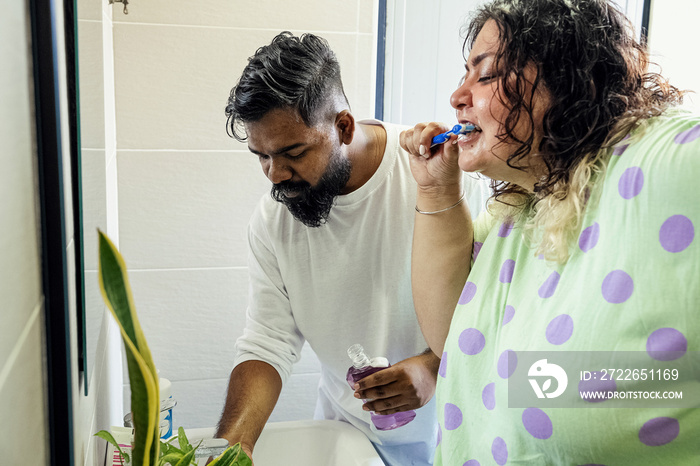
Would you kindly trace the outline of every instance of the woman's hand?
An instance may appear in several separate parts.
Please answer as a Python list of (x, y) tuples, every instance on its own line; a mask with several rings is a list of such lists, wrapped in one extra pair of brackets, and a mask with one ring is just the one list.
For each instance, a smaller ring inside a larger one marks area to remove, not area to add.
[(412, 173), (420, 189), (429, 192), (433, 191), (438, 195), (456, 186), (461, 188), (461, 171), (458, 166), (459, 148), (455, 143), (457, 135), (452, 135), (446, 143), (437, 145), (431, 148), (432, 138), (450, 129), (439, 122), (418, 123), (414, 128), (403, 131), (400, 135), (400, 144), (411, 156), (410, 160)]

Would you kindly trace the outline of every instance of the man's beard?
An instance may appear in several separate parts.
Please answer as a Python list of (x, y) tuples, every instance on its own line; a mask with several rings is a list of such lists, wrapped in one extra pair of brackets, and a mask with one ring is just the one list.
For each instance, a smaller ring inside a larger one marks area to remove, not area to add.
[[(271, 192), (272, 198), (279, 202), (283, 203), (294, 217), (308, 227), (318, 227), (327, 222), (331, 210), (337, 197), (346, 185), (351, 175), (351, 162), (340, 155), (340, 151), (336, 151), (331, 156), (328, 167), (320, 179), (316, 187), (312, 187), (307, 181), (296, 182), (286, 181), (273, 185)], [(285, 193), (299, 193), (294, 197), (286, 198)]]

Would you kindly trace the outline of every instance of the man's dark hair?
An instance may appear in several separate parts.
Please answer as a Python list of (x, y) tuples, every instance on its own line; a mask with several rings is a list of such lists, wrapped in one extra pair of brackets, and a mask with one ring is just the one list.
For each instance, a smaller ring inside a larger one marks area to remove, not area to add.
[(333, 108), (336, 96), (341, 96), (347, 102), (343, 89), (338, 60), (325, 39), (312, 34), (304, 34), (297, 37), (286, 31), (276, 36), (270, 44), (259, 48), (248, 62), (237, 84), (231, 91), (226, 108), (228, 134), (241, 142), (247, 139), (244, 123), (259, 121), (270, 111), (279, 108), (296, 110), (306, 125), (314, 126), (325, 117)]

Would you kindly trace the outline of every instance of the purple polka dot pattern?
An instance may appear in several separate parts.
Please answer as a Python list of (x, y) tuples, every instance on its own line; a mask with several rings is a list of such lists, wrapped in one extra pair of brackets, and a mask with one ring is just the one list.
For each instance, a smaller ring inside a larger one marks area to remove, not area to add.
[(458, 301), (458, 304), (466, 304), (470, 302), (474, 297), (477, 291), (477, 287), (475, 283), (467, 281), (465, 285)]
[(486, 385), (482, 392), (482, 401), (484, 405), (487, 410), (493, 410), (495, 407), (495, 383), (490, 383)]
[(498, 360), (497, 367), (497, 373), (501, 378), (506, 379), (510, 377), (514, 372), (517, 366), (517, 356), (514, 351), (509, 349), (504, 351), (500, 356)]
[(615, 304), (622, 303), (628, 300), (632, 295), (634, 288), (634, 283), (631, 277), (625, 272), (621, 270), (614, 270), (607, 275), (603, 281), (601, 289), (603, 297), (607, 302)]
[(590, 198), (591, 193), (591, 189), (588, 187), (587, 186), (584, 190), (584, 192), (582, 202), (584, 206), (587, 205), (588, 202)]
[(481, 352), (485, 345), (485, 337), (479, 330), (472, 328), (468, 328), (461, 333), (458, 340), (459, 349), (466, 355), (475, 355)]
[(682, 132), (677, 135), (673, 140), (678, 144), (682, 144), (689, 143), (695, 140), (700, 137), (700, 125), (696, 125), (696, 126), (688, 130)]
[(688, 344), (686, 338), (683, 333), (673, 328), (661, 328), (651, 333), (647, 340), (646, 347), (647, 352), (651, 358), (661, 361), (668, 361), (678, 359), (686, 353)]
[(474, 242), (473, 247), (472, 260), (475, 261), (476, 261), (478, 255), (483, 245), (483, 243), (481, 242)]
[(685, 250), (692, 242), (694, 238), (694, 226), (691, 220), (682, 215), (675, 215), (668, 218), (662, 225), (659, 232), (659, 240), (663, 248), (668, 252), (675, 253)]
[(556, 345), (560, 345), (566, 342), (572, 335), (574, 326), (573, 319), (568, 314), (561, 314), (550, 321), (546, 330), (546, 338), (549, 343)]
[(630, 136), (628, 133), (618, 144), (614, 149), (613, 151), (613, 155), (617, 155), (618, 156), (622, 155), (629, 146), (630, 145), (629, 143), (625, 144), (622, 143), (630, 138)]
[(500, 237), (505, 238), (509, 236), (512, 230), (514, 225), (513, 226), (512, 220), (506, 220), (506, 221), (502, 223), (499, 229), (497, 236)]
[(511, 283), (514, 271), (515, 265), (515, 261), (511, 259), (507, 259), (502, 265), (500, 272), (499, 279), (500, 283)]
[(499, 465), (502, 466), (506, 464), (508, 456), (507, 446), (504, 440), (500, 437), (496, 437), (492, 443), (491, 451), (495, 462)]
[(446, 403), (444, 409), (444, 413), (445, 419), (444, 423), (446, 431), (453, 430), (459, 427), (462, 423), (463, 418), (461, 410), (455, 405), (451, 403)]
[(436, 447), (440, 445), (441, 444), (442, 436), (442, 429), (440, 424), (438, 422), (438, 429), (437, 436)]
[(617, 390), (617, 386), (614, 380), (609, 379), (601, 380), (605, 373), (598, 371), (592, 371), (590, 380), (581, 380), (578, 385), (579, 394), (584, 392), (593, 393), (597, 393), (600, 395), (593, 395), (585, 397), (581, 396), (581, 398), (590, 403), (596, 403), (606, 401), (608, 398), (608, 392), (614, 392)]
[(680, 428), (678, 420), (668, 417), (657, 417), (646, 422), (639, 431), (639, 438), (642, 443), (649, 446), (659, 446), (667, 444), (674, 440), (679, 434)]
[(446, 376), (447, 356), (447, 352), (443, 352), (443, 353), (439, 367), (438, 373), (441, 377), (445, 378)]
[(481, 466), (479, 462), (476, 460), (469, 460), (462, 465), (464, 466)]
[(506, 305), (505, 307), (503, 320), (502, 322), (502, 326), (503, 326), (510, 322), (514, 316), (515, 312), (515, 311), (514, 307), (510, 305)]
[(525, 428), (533, 437), (543, 440), (550, 438), (553, 432), (553, 426), (551, 420), (545, 412), (538, 408), (533, 407), (525, 409), (522, 415), (522, 421)]
[(625, 199), (631, 199), (638, 195), (641, 191), (644, 183), (644, 176), (640, 167), (631, 167), (626, 169), (620, 178), (618, 185), (618, 193)]
[(629, 146), (629, 144), (626, 144), (622, 145), (616, 146), (614, 150), (613, 151), (613, 155), (619, 156), (622, 155)]
[(538, 294), (541, 298), (545, 299), (551, 297), (554, 293), (560, 279), (560, 274), (554, 270), (549, 276), (538, 290)]
[(578, 244), (580, 249), (585, 253), (589, 251), (594, 247), (595, 247), (599, 239), (600, 231), (600, 226), (597, 222), (592, 225), (584, 229), (581, 234), (579, 238)]

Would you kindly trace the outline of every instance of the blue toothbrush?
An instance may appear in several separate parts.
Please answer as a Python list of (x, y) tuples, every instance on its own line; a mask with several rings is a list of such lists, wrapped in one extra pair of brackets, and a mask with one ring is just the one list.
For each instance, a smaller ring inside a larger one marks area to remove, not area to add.
[(464, 134), (475, 130), (475, 126), (470, 124), (457, 124), (451, 129), (443, 133), (433, 137), (431, 144), (431, 148), (437, 145), (445, 143), (449, 140), (451, 135), (456, 134)]

